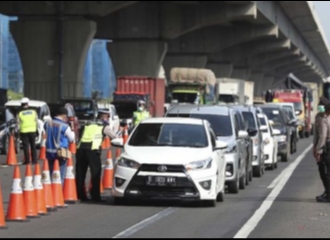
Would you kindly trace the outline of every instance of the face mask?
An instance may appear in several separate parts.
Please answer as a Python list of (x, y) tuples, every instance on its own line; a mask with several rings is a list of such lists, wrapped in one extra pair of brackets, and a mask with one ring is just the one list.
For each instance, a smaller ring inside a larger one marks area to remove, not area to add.
[(143, 107), (139, 107), (138, 109), (139, 111), (143, 111)]
[(104, 125), (109, 125), (109, 120), (106, 120), (104, 119), (102, 120)]
[(320, 105), (319, 107), (318, 105), (318, 110), (320, 113), (324, 113), (325, 111), (325, 110), (324, 106)]

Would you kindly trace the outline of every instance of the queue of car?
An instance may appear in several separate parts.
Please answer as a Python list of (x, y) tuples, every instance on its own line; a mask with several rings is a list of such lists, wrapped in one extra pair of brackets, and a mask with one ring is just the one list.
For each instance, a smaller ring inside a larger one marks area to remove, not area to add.
[(116, 161), (114, 167), (114, 185), (112, 192), (116, 204), (121, 204), (131, 199), (167, 199), (200, 201), (215, 207), (217, 201), (224, 201), (225, 189), (228, 193), (236, 194), (245, 189), (254, 177), (263, 177), (266, 168), (273, 170), (277, 168), (280, 159), (285, 162), (291, 160), (291, 154), (297, 151), (296, 119), (290, 115), (289, 107), (276, 104), (268, 104), (253, 106), (230, 104), (206, 105), (202, 106), (191, 104), (178, 104), (169, 108), (163, 118), (152, 118), (141, 122), (131, 133), (126, 143), (121, 139), (112, 140), (112, 146), (123, 148), (122, 154)]

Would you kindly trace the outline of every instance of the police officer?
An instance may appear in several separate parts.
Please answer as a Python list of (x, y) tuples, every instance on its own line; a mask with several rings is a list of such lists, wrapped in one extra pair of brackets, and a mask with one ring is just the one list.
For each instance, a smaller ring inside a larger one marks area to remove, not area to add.
[(115, 133), (110, 127), (109, 121), (110, 117), (109, 111), (98, 111), (98, 118), (95, 122), (89, 123), (84, 127), (81, 139), (78, 148), (76, 158), (76, 182), (78, 198), (82, 201), (88, 201), (85, 191), (85, 180), (88, 167), (89, 165), (91, 172), (92, 183), (91, 196), (93, 202), (102, 202), (100, 194), (100, 186), (102, 166), (101, 161), (101, 148), (104, 137), (107, 136), (111, 139), (117, 138), (121, 135), (121, 131)]
[(29, 99), (25, 97), (21, 99), (21, 109), (18, 114), (17, 116), (17, 120), (20, 131), (20, 134), (23, 146), (25, 161), (23, 164), (29, 164), (30, 162), (29, 146), (31, 147), (32, 163), (35, 164), (37, 163), (36, 149), (36, 145), (35, 143), (36, 139), (36, 135), (38, 132), (38, 117), (37, 113), (34, 109), (30, 109), (29, 106)]
[(322, 181), (325, 188), (325, 193), (320, 196), (316, 197), (317, 202), (330, 202), (330, 104), (325, 105), (325, 113), (321, 119), (317, 127), (316, 131), (318, 135), (316, 142), (315, 151), (315, 155), (319, 168), (320, 176)]
[(133, 113), (133, 116), (134, 126), (136, 126), (142, 121), (150, 117), (150, 115), (148, 111), (146, 109), (146, 104), (143, 100), (139, 100), (137, 104), (138, 110)]

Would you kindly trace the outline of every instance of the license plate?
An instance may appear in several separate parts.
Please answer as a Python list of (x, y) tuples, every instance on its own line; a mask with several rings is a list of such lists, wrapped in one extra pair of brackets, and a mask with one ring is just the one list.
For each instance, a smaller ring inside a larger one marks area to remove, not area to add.
[(147, 179), (147, 185), (158, 186), (166, 186), (170, 185), (171, 186), (176, 185), (176, 178), (174, 177), (170, 177), (154, 176), (148, 176)]

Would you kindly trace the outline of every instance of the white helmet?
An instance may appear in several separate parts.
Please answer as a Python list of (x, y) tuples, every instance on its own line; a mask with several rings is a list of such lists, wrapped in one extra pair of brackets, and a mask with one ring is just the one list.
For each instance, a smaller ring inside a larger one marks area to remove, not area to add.
[(25, 97), (21, 99), (21, 104), (28, 104), (29, 103), (29, 99)]

